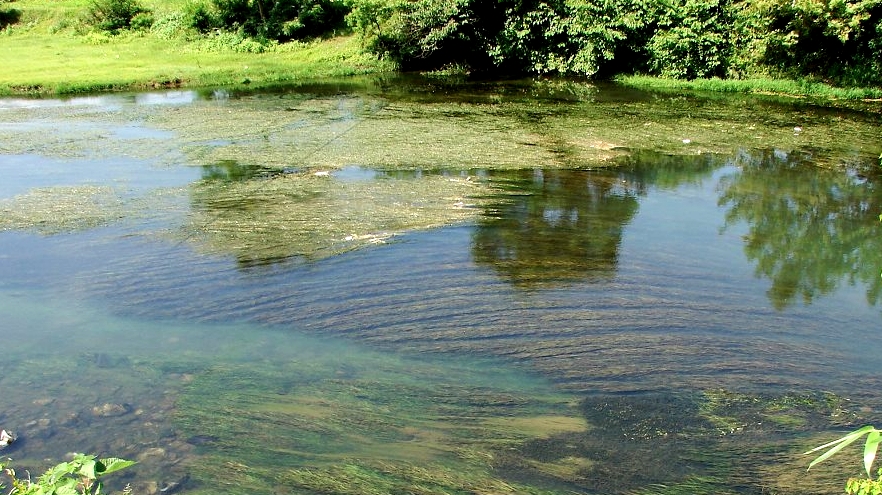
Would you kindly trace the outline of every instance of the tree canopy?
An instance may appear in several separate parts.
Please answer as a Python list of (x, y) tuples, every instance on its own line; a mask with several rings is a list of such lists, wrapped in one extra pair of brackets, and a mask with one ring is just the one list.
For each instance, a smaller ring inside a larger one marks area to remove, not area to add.
[(542, 74), (551, 73), (599, 77), (621, 73), (644, 73), (677, 78), (766, 76), (787, 77), (811, 77), (833, 82), (862, 85), (878, 85), (882, 79), (882, 0), (430, 0), (357, 0), (351, 5), (350, 23), (363, 35), (369, 50), (398, 62), (403, 69), (438, 69), (454, 66), (473, 71)]
[[(882, 84), (882, 0), (191, 0), (185, 7), (188, 26), (203, 32), (230, 31), (262, 41), (283, 41), (319, 37), (352, 28), (362, 36), (366, 50), (397, 63), (402, 70), (435, 70), (455, 68), (469, 72), (499, 75), (531, 75), (554, 74), (599, 78), (620, 74), (646, 74), (680, 79), (766, 77), (816, 80), (843, 86), (877, 86)], [(112, 31), (150, 25), (149, 11), (134, 0), (93, 0), (92, 13), (97, 26)], [(13, 12), (0, 10), (0, 26)]]

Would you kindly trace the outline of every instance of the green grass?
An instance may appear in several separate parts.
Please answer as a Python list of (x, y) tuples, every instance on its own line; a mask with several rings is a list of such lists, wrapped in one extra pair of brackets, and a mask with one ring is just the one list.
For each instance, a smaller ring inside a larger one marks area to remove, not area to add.
[[(0, 73), (0, 95), (25, 94), (62, 94), (185, 86), (228, 86), (246, 84), (256, 87), (295, 82), (299, 80), (388, 71), (392, 67), (363, 52), (356, 36), (344, 36), (304, 43), (260, 46), (256, 42), (238, 43), (241, 39), (234, 36), (206, 38), (185, 30), (176, 19), (185, 2), (180, 0), (156, 0), (144, 3), (154, 11), (156, 22), (152, 30), (141, 32), (129, 32), (114, 36), (93, 31), (83, 20), (90, 4), (87, 0), (59, 0), (50, 4), (33, 0), (20, 0), (11, 5), (20, 12), (20, 21), (0, 31), (0, 57), (10, 69)], [(264, 53), (250, 53), (244, 49), (259, 49)]]
[(647, 76), (633, 75), (617, 77), (615, 81), (624, 85), (644, 89), (669, 90), (712, 91), (722, 93), (736, 93), (765, 94), (827, 100), (866, 100), (882, 98), (882, 88), (841, 88), (818, 82), (802, 80), (768, 79), (761, 78), (736, 80), (715, 78), (688, 80), (679, 80)]

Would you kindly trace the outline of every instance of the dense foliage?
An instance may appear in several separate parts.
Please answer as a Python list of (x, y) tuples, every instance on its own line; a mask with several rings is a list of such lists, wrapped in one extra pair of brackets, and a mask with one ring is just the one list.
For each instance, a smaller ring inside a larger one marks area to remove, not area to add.
[[(453, 68), (496, 74), (558, 74), (599, 77), (621, 74), (646, 74), (681, 79), (762, 77), (807, 79), (847, 86), (872, 86), (882, 84), (882, 0), (190, 0), (183, 5), (183, 21), (188, 27), (204, 34), (226, 33), (264, 43), (316, 38), (353, 29), (362, 35), (367, 51), (397, 63), (403, 70), (432, 70)], [(92, 24), (105, 31), (146, 28), (153, 22), (150, 12), (134, 0), (94, 0), (90, 12)], [(0, 27), (5, 20), (0, 3)]]
[(345, 26), (345, 18), (350, 10), (349, 4), (342, 0), (210, 0), (210, 4), (190, 4), (188, 8), (192, 27), (204, 32), (213, 29), (240, 31), (244, 34), (262, 39), (283, 41), (317, 37)]
[(878, 84), (882, 78), (882, 0), (442, 0), (365, 0), (356, 2), (349, 20), (364, 36), (370, 50), (399, 62), (404, 69), (425, 69), (458, 66), (475, 71), (575, 74), (589, 76), (639, 72), (679, 78), (759, 76), (811, 77), (850, 84)]
[(93, 0), (89, 10), (89, 17), (93, 25), (102, 30), (112, 32), (130, 28), (148, 28), (152, 23), (151, 12), (136, 0)]

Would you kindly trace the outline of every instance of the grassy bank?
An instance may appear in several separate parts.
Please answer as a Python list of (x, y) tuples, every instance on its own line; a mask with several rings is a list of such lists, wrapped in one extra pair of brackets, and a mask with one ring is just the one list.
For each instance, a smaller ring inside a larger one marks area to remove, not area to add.
[(34, 0), (20, 0), (12, 4), (19, 20), (0, 31), (0, 58), (9, 70), (0, 71), (0, 95), (29, 94), (66, 94), (116, 90), (150, 89), (162, 87), (250, 85), (254, 87), (291, 83), (304, 79), (350, 75), (386, 71), (393, 68), (362, 51), (359, 41), (354, 36), (341, 36), (318, 41), (263, 44), (229, 33), (198, 35), (180, 25), (179, 15), (186, 2), (182, 0), (157, 0), (149, 5), (156, 20), (150, 29), (113, 35), (91, 30), (85, 21), (89, 3), (82, 0), (61, 0), (48, 4)]
[(882, 98), (882, 88), (859, 87), (849, 88), (835, 87), (825, 83), (801, 80), (763, 79), (731, 79), (727, 80), (715, 78), (705, 79), (681, 80), (648, 76), (631, 75), (617, 77), (616, 82), (628, 86), (643, 89), (666, 90), (708, 91), (724, 93), (763, 94), (777, 95), (824, 100), (844, 100), (848, 101), (869, 100), (876, 100)]
[[(0, 0), (0, 24), (5, 19), (15, 21), (0, 27), (0, 59), (7, 70), (0, 71), (0, 95), (38, 95), (86, 93), (120, 90), (137, 90), (176, 87), (223, 87), (246, 86), (254, 88), (296, 83), (303, 80), (393, 71), (396, 67), (365, 51), (357, 36), (347, 33), (325, 39), (306, 42), (261, 42), (230, 32), (199, 33), (186, 24), (187, 0), (145, 0), (141, 3), (150, 11), (153, 22), (150, 27), (114, 35), (95, 29), (88, 19), (91, 0), (16, 0), (8, 4)], [(616, 79), (620, 84), (645, 89), (679, 91), (710, 91), (726, 93), (752, 93), (785, 95), (829, 102), (882, 99), (882, 88), (839, 88), (817, 82), (763, 79), (735, 80), (707, 79), (681, 80), (641, 76), (623, 76)]]
[(229, 50), (206, 50), (204, 41), (167, 41), (143, 34), (127, 34), (111, 38), (99, 35), (87, 36), (30, 34), (0, 37), (0, 51), (5, 62), (17, 69), (0, 73), (0, 94), (67, 94), (114, 90), (148, 89), (164, 87), (193, 86), (271, 85), (296, 81), (300, 79), (361, 74), (384, 70), (382, 64), (361, 53), (357, 41), (349, 36), (323, 41), (282, 45), (263, 53), (246, 53)]

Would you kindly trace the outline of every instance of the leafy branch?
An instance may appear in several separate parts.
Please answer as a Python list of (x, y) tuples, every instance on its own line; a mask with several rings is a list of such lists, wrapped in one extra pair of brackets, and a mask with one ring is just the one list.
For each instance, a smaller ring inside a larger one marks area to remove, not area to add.
[(864, 450), (864, 466), (867, 473), (868, 477), (872, 478), (871, 469), (876, 456), (879, 445), (882, 440), (882, 431), (872, 426), (867, 425), (833, 441), (817, 447), (804, 454), (810, 454), (829, 449), (811, 462), (808, 469), (821, 462), (822, 462), (865, 435), (867, 435)]
[[(99, 479), (103, 476), (132, 466), (136, 462), (118, 458), (110, 458), (98, 459), (95, 455), (76, 454), (72, 460), (60, 463), (49, 469), (35, 481), (31, 481), (30, 474), (25, 478), (18, 477), (15, 472), (9, 465), (10, 460), (0, 463), (0, 467), (12, 481), (12, 486), (7, 495), (100, 495), (103, 487)], [(124, 493), (131, 493), (128, 487)]]

